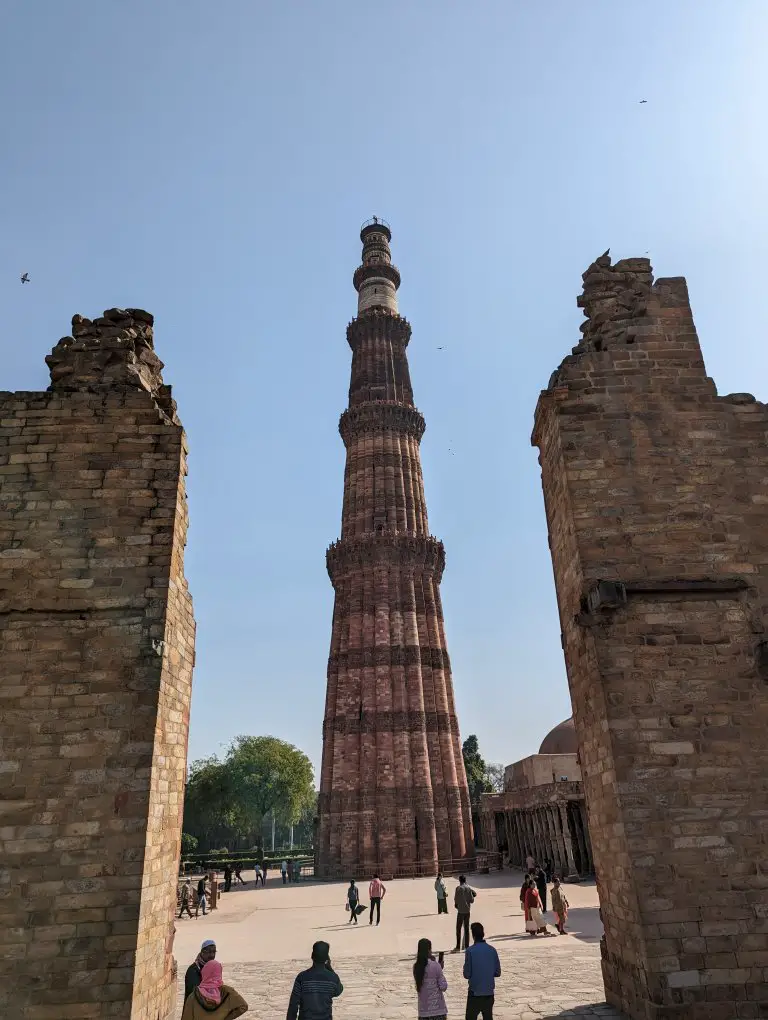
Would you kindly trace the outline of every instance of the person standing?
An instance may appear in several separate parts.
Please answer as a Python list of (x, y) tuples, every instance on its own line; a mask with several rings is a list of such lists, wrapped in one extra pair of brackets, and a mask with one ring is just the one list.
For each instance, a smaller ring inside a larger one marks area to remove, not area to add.
[(262, 878), (262, 874), (260, 864), (257, 862), (255, 866), (255, 888), (258, 888), (260, 879)]
[(496, 949), (485, 942), (483, 925), (479, 923), (472, 923), (471, 928), (474, 944), (466, 949), (463, 971), (464, 978), (468, 980), (468, 995), (465, 1020), (475, 1020), (482, 1015), (483, 1020), (493, 1020), (493, 1009), (495, 993), (495, 979), (501, 976), (500, 960)]
[(218, 961), (212, 960), (204, 964), (201, 974), (201, 981), (185, 1001), (181, 1020), (234, 1020), (248, 1011), (248, 1004), (235, 990), (223, 983), (222, 966)]
[(313, 945), (311, 955), (312, 967), (299, 973), (295, 979), (289, 1002), (286, 1020), (327, 1020), (332, 1020), (332, 1000), (343, 993), (343, 984), (332, 968), (329, 956), (329, 945), (325, 942), (317, 942)]
[(287, 874), (288, 868), (287, 861), (284, 859), (281, 864), (281, 872), (283, 885), (285, 885), (287, 881)]
[(551, 899), (552, 909), (555, 914), (556, 922), (556, 926), (559, 934), (565, 934), (565, 924), (567, 919), (569, 903), (562, 889), (559, 878), (556, 875), (553, 880), (553, 887), (551, 895)]
[(223, 871), (224, 879), (224, 892), (230, 891), (231, 887), (233, 873), (232, 868), (230, 864), (226, 864)]
[(374, 907), (376, 908), (376, 925), (379, 926), (380, 918), (381, 902), (386, 893), (386, 889), (380, 879), (379, 875), (375, 874), (369, 885), (370, 909), (369, 925), (373, 923)]
[(526, 863), (527, 871), (529, 874), (533, 872), (535, 867), (535, 860), (529, 853), (526, 858)]
[(541, 908), (541, 905), (537, 886), (535, 882), (531, 877), (526, 893), (525, 906), (526, 929), (532, 937), (540, 934), (549, 935)]
[(206, 963), (215, 959), (216, 953), (216, 946), (213, 940), (203, 940), (200, 951), (194, 962), (187, 968), (184, 981), (184, 1000), (186, 1000), (192, 992), (200, 983), (202, 970)]
[(524, 909), (525, 899), (526, 894), (529, 882), (530, 874), (529, 872), (526, 872), (523, 877), (523, 879), (520, 890), (519, 897), (521, 909)]
[(193, 916), (190, 907), (190, 903), (192, 892), (190, 879), (186, 879), (181, 888), (181, 894), (179, 920), (180, 920), (185, 911), (191, 919)]
[(206, 878), (203, 874), (197, 885), (197, 901), (195, 917), (197, 917), (201, 908), (202, 910), (203, 916), (206, 916), (207, 910), (207, 893)]
[(432, 954), (432, 945), (430, 939), (419, 939), (416, 960), (413, 966), (413, 974), (418, 995), (418, 1020), (447, 1020), (447, 1007), (444, 994), (448, 986), (443, 970), (442, 952), (437, 962)]
[(350, 913), (348, 923), (354, 922), (356, 925), (358, 921), (359, 892), (354, 880), (351, 880), (347, 892), (347, 902), (346, 906)]
[[(456, 943), (455, 952), (459, 952), (462, 948), (466, 949), (469, 944), (470, 916), (471, 907), (476, 895), (474, 890), (466, 884), (466, 879), (465, 875), (459, 875), (459, 883), (454, 894), (454, 905), (457, 912), (456, 927)], [(462, 930), (463, 932), (463, 947), (462, 943)]]
[(262, 887), (266, 886), (265, 885), (267, 874), (268, 865), (266, 859), (263, 859), (261, 864), (262, 878)]
[(441, 872), (438, 872), (434, 886), (437, 896), (438, 914), (444, 913), (448, 914), (447, 897), (447, 891), (443, 877)]
[(546, 873), (542, 867), (539, 867), (536, 872), (535, 880), (540, 899), (542, 912), (546, 914), (547, 908), (547, 882)]

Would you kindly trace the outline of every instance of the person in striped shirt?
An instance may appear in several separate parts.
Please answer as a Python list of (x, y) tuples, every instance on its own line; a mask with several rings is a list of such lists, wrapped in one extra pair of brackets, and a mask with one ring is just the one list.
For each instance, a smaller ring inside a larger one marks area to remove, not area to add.
[(332, 1000), (342, 994), (343, 986), (338, 976), (332, 969), (329, 954), (329, 944), (320, 940), (314, 944), (312, 950), (312, 967), (297, 974), (291, 993), (286, 1020), (332, 1020)]

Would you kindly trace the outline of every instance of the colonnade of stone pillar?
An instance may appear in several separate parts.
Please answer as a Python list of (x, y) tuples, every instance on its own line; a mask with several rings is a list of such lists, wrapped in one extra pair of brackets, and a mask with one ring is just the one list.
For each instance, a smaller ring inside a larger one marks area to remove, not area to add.
[[(531, 856), (539, 863), (552, 861), (554, 872), (566, 877), (585, 876), (595, 872), (586, 818), (585, 804), (581, 801), (565, 801), (546, 804), (527, 809), (506, 810), (504, 814), (510, 863), (525, 869), (527, 857)], [(488, 812), (487, 832), (483, 830), (487, 849), (495, 847), (494, 816)]]

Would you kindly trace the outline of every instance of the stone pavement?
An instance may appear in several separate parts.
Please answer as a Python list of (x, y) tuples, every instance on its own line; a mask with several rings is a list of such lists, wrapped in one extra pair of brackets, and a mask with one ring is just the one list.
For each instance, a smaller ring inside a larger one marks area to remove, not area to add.
[[(330, 942), (332, 962), (346, 988), (334, 1008), (334, 1020), (416, 1020), (416, 1002), (411, 970), (418, 937), (431, 937), (435, 950), (444, 948), (450, 1018), (463, 1018), (467, 986), (461, 975), (464, 954), (451, 955), (456, 914), (437, 916), (431, 879), (390, 881), (383, 906), (381, 927), (370, 927), (364, 914), (358, 927), (347, 925), (343, 908), (344, 884), (304, 884), (282, 887), (277, 878), (269, 880), (266, 890), (249, 887), (223, 896), (221, 908), (207, 918), (178, 923), (175, 947), (180, 979), (205, 938), (215, 938), (225, 977), (249, 1002), (248, 1020), (272, 1020), (284, 1016), (295, 973), (309, 965), (311, 943), (321, 938)], [(546, 1017), (598, 1016), (603, 1020), (616, 1020), (620, 1015), (604, 1003), (599, 954), (600, 929), (594, 885), (568, 887), (574, 935), (534, 939), (524, 933), (518, 898), (520, 874), (508, 871), (492, 876), (471, 876), (470, 883), (479, 892), (472, 918), (482, 921), (501, 958), (502, 977), (497, 984), (495, 1020), (535, 1020)], [(367, 902), (367, 883), (361, 883), (362, 902)], [(448, 880), (451, 895), (455, 880)]]

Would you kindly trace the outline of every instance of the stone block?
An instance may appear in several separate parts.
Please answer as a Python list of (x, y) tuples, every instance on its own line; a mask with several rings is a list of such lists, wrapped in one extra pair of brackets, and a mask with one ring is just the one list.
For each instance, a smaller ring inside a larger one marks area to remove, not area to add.
[[(656, 1016), (737, 1017), (761, 967), (763, 926), (768, 917), (768, 889), (759, 881), (768, 799), (764, 779), (768, 771), (768, 688), (761, 678), (765, 665), (768, 528), (761, 498), (768, 473), (768, 407), (758, 402), (719, 398), (705, 369), (683, 280), (653, 282), (649, 265), (637, 270), (633, 259), (611, 266), (610, 256), (601, 256), (584, 274), (582, 341), (556, 370), (537, 407), (533, 443), (538, 446), (563, 640), (605, 931), (604, 968), (607, 998), (638, 1020)], [(625, 600), (594, 600), (596, 585), (627, 593)], [(659, 936), (681, 942), (672, 954), (654, 948)]]
[[(188, 518), (184, 490), (186, 442), (152, 345), (151, 323), (140, 310), (120, 310), (100, 324), (78, 318), (75, 336), (61, 340), (51, 358), (52, 388), (46, 393), (0, 394), (0, 658), (3, 668), (0, 717), (3, 789), (0, 805), (0, 885), (21, 895), (2, 898), (0, 974), (10, 997), (3, 1014), (38, 1020), (119, 1016), (140, 1020), (165, 1020), (174, 990), (170, 932), (175, 898), (194, 634), (191, 604), (182, 568)], [(163, 640), (170, 654), (162, 660), (152, 653), (152, 640)], [(162, 540), (163, 555), (149, 560), (152, 535)], [(118, 814), (125, 800), (131, 816)], [(13, 527), (4, 528), (10, 508)]]

